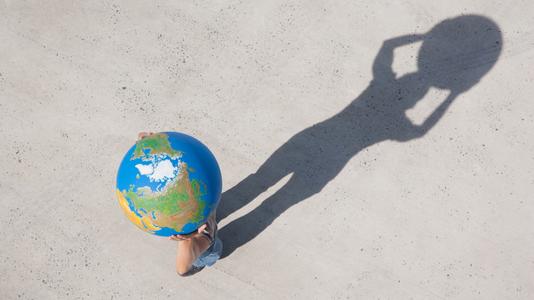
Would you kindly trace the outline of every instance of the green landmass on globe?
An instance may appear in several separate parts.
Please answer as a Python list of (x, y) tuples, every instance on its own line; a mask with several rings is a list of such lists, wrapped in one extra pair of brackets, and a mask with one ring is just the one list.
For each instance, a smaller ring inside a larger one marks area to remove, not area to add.
[[(152, 184), (152, 179), (149, 186), (136, 186), (131, 183), (128, 190), (117, 190), (120, 205), (127, 216), (136, 226), (145, 231), (153, 233), (163, 228), (169, 228), (181, 233), (185, 225), (189, 223), (198, 223), (205, 219), (204, 213), (207, 203), (201, 199), (206, 190), (205, 184), (195, 179), (190, 179), (190, 172), (194, 172), (183, 160), (175, 160), (182, 156), (181, 152), (173, 149), (166, 133), (159, 133), (143, 138), (137, 142), (129, 161), (135, 160), (152, 163), (148, 165), (135, 165), (142, 175), (144, 170), (151, 176), (155, 176), (159, 169), (170, 173), (169, 177), (158, 178), (158, 184)], [(154, 188), (163, 182), (164, 186), (161, 190)], [(135, 179), (139, 179), (138, 173)]]
[[(157, 133), (145, 137), (137, 142), (133, 155), (129, 160), (133, 160), (139, 158), (151, 157), (155, 155), (161, 154), (166, 155), (170, 157), (179, 157), (182, 153), (173, 149), (170, 144), (168, 137), (165, 133)], [(148, 154), (145, 154), (144, 150), (148, 150)]]

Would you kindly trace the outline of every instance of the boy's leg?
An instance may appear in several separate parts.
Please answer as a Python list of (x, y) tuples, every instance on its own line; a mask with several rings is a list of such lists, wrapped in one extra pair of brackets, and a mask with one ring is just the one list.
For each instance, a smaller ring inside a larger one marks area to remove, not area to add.
[[(214, 260), (212, 253), (216, 244), (217, 233), (218, 227), (216, 221), (216, 211), (213, 211), (207, 221), (207, 228), (203, 233), (195, 236), (188, 240), (179, 241), (178, 244), (176, 264), (177, 272), (181, 275), (189, 274), (193, 269), (202, 269), (206, 264), (210, 266), (218, 259), (218, 257)], [(219, 240), (218, 248), (222, 248), (222, 242)]]
[(197, 235), (188, 240), (179, 241), (177, 249), (176, 266), (176, 270), (179, 275), (185, 275), (191, 268), (193, 264), (201, 254), (205, 251), (211, 246), (211, 242), (206, 236), (202, 235)]

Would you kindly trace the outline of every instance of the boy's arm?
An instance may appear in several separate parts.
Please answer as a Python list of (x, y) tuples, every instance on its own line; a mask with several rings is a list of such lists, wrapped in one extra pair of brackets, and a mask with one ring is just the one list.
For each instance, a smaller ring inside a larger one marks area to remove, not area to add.
[[(179, 275), (183, 275), (188, 272), (191, 267), (193, 262), (205, 251), (210, 247), (213, 238), (217, 229), (216, 217), (215, 216), (216, 211), (213, 211), (204, 225), (200, 226), (194, 234), (188, 235), (179, 235), (171, 236), (170, 239), (178, 241), (178, 245), (176, 263), (176, 270)], [(202, 233), (205, 229), (207, 230), (211, 239)]]
[(183, 275), (189, 271), (191, 267), (193, 262), (205, 251), (210, 247), (211, 242), (205, 235), (197, 234), (189, 239), (179, 240), (178, 245), (176, 261), (176, 270), (179, 275)]

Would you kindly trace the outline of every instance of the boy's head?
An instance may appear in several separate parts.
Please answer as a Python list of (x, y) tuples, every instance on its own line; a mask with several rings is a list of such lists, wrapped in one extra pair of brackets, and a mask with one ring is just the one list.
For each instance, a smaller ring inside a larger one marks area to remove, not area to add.
[(502, 48), (502, 37), (498, 26), (491, 20), (485, 17), (474, 15), (465, 15), (440, 22), (426, 34), (418, 56), (418, 69), (430, 85), (460, 93), (467, 90), (477, 83), (493, 66), (497, 60)]

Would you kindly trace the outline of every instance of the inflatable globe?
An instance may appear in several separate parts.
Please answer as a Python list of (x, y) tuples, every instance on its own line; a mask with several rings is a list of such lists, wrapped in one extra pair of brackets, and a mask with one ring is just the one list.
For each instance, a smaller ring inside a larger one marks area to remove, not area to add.
[(211, 212), (216, 209), (221, 193), (221, 175), (219, 167), (214, 156), (205, 145), (196, 139), (185, 134), (174, 132), (163, 132), (151, 135), (139, 140), (125, 155), (120, 165), (117, 176), (116, 191), (120, 206), (130, 221), (143, 231), (160, 236), (169, 236), (175, 234), (189, 234), (206, 222)]

